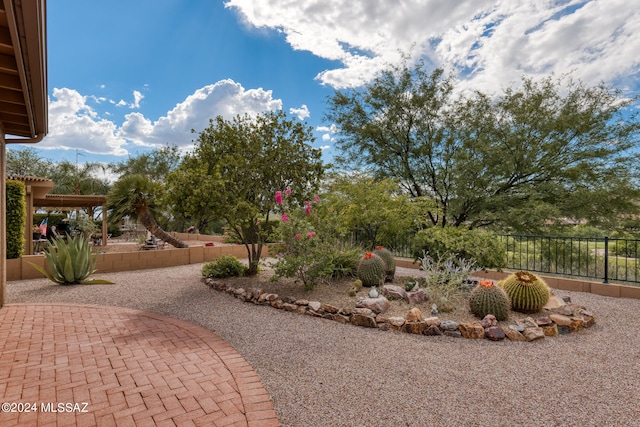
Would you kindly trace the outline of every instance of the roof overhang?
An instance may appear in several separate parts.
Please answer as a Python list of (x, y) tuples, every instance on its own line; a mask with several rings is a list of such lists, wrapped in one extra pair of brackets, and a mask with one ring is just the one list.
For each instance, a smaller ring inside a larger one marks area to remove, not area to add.
[(39, 142), (48, 133), (48, 101), (46, 14), (46, 0), (0, 0), (0, 123), (6, 136), (6, 143), (30, 143)]
[(52, 194), (48, 194), (42, 198), (34, 198), (33, 203), (34, 208), (46, 208), (59, 210), (78, 208), (91, 208), (99, 206), (103, 206), (106, 204), (107, 200), (106, 196), (102, 195), (74, 195)]

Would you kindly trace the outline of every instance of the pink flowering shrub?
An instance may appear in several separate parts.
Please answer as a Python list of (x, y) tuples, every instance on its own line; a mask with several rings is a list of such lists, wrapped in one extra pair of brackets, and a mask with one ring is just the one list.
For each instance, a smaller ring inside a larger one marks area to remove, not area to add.
[(293, 277), (298, 282), (302, 283), (307, 291), (321, 281), (327, 281), (334, 277), (354, 274), (356, 265), (360, 250), (356, 248), (346, 247), (326, 231), (326, 222), (319, 214), (324, 208), (320, 203), (320, 198), (316, 195), (312, 202), (306, 201), (302, 207), (292, 206), (288, 197), (291, 193), (290, 188), (283, 192), (278, 192), (280, 196), (276, 209), (281, 212), (282, 222), (279, 227), (282, 245), (276, 261), (272, 266), (275, 272), (272, 280), (277, 280), (282, 277)]

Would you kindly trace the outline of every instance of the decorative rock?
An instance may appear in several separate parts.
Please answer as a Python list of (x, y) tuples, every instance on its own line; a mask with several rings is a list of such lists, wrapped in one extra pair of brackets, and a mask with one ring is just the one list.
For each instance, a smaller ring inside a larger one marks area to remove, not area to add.
[(301, 306), (308, 306), (309, 304), (309, 300), (299, 299), (295, 301), (295, 304)]
[(324, 312), (322, 312), (321, 317), (328, 320), (334, 320), (335, 314)]
[(511, 341), (519, 342), (523, 342), (527, 339), (518, 331), (510, 327), (507, 328), (503, 330), (503, 331), (508, 339)]
[(387, 311), (391, 306), (389, 301), (386, 297), (383, 296), (375, 298), (365, 298), (361, 299), (356, 302), (356, 308), (367, 308), (371, 310), (375, 313), (383, 313)]
[(351, 317), (351, 323), (357, 326), (369, 327), (373, 328), (377, 327), (377, 325), (375, 319), (371, 316), (369, 316), (361, 314), (354, 313)]
[(554, 309), (549, 310), (554, 313), (563, 315), (567, 316), (571, 316), (574, 314), (573, 307), (571, 304), (567, 304)]
[(263, 290), (259, 288), (254, 288), (250, 291), (251, 293), (251, 299), (254, 300), (258, 300), (261, 295), (263, 294)]
[(441, 330), (446, 331), (458, 331), (458, 326), (459, 326), (457, 322), (450, 320), (446, 320), (441, 322), (439, 326)]
[(461, 333), (464, 338), (475, 339), (481, 339), (485, 337), (484, 329), (480, 323), (481, 322), (472, 322), (468, 323), (463, 323), (459, 325), (459, 329)]
[(406, 333), (417, 334), (419, 335), (423, 333), (423, 331), (427, 328), (427, 324), (421, 321), (408, 321), (401, 327), (401, 331)]
[(497, 325), (497, 320), (495, 316), (491, 314), (489, 314), (484, 317), (480, 323), (484, 329), (487, 329), (491, 327), (496, 327)]
[(406, 314), (405, 318), (407, 322), (414, 322), (421, 321), (422, 319), (422, 315), (421, 311), (417, 308), (413, 308)]
[(458, 330), (454, 331), (448, 330), (443, 331), (443, 333), (446, 336), (457, 338), (461, 338), (462, 336), (461, 332)]
[(589, 328), (595, 324), (595, 319), (593, 316), (585, 314), (583, 314), (584, 326), (585, 328)]
[(558, 326), (553, 323), (549, 325), (542, 326), (543, 332), (545, 336), (556, 336), (559, 334), (558, 330)]
[(283, 302), (286, 303), (290, 304), (294, 304), (297, 299), (296, 297), (292, 296), (286, 296), (282, 298)]
[(424, 321), (427, 325), (428, 326), (439, 326), (441, 323), (440, 319), (437, 317), (428, 317), (430, 318), (424, 319)]
[(263, 302), (267, 301), (267, 296), (271, 294), (266, 293), (262, 293), (259, 297), (257, 301), (260, 304), (265, 303)]
[(354, 310), (353, 308), (352, 314), (365, 315), (363, 316), (375, 317), (375, 313), (371, 310), (367, 308), (355, 308)]
[(524, 332), (525, 327), (521, 325), (517, 324), (512, 324), (508, 326), (510, 327), (509, 328), (514, 330), (520, 333)]
[(398, 329), (403, 325), (404, 325), (405, 321), (404, 317), (389, 317), (387, 320), (390, 325), (391, 325), (393, 329), (397, 330)]
[(321, 304), (321, 310), (325, 311), (325, 312), (333, 314), (337, 314), (339, 310), (339, 309), (335, 307), (328, 304)]
[(549, 315), (549, 317), (550, 321), (551, 320), (559, 326), (567, 326), (567, 327), (571, 325), (571, 319), (568, 317), (563, 315), (557, 314), (553, 314)]
[(536, 324), (541, 327), (553, 325), (553, 321), (548, 317), (541, 317), (536, 319)]
[(567, 304), (571, 303), (571, 297), (569, 296), (565, 296), (562, 298)]
[(315, 301), (311, 301), (308, 305), (310, 309), (316, 312), (320, 310), (322, 304), (319, 302)]
[(527, 341), (531, 342), (532, 341), (540, 339), (545, 337), (545, 335), (543, 329), (538, 327), (526, 327), (523, 334)]
[(384, 285), (382, 289), (382, 294), (391, 299), (402, 299), (408, 301), (407, 294), (405, 289), (399, 286), (393, 285)]
[(543, 308), (543, 310), (552, 310), (567, 305), (567, 303), (561, 298), (557, 296), (553, 295), (551, 295), (548, 302), (547, 303)]
[(225, 291), (229, 294), (233, 295), (234, 294), (236, 289), (233, 287), (227, 287)]
[(570, 333), (570, 327), (568, 326), (559, 326), (557, 327), (559, 335), (565, 335)]
[(278, 300), (271, 301), (270, 305), (273, 307), (277, 309), (281, 309), (283, 306), (283, 301), (280, 299), (276, 299)]
[(234, 293), (236, 296), (240, 296), (246, 292), (245, 289), (241, 288), (236, 288), (238, 289), (235, 289)]
[(504, 340), (506, 335), (502, 328), (501, 328), (497, 326), (490, 326), (484, 330), (485, 336), (488, 339), (492, 341), (499, 341)]
[(571, 332), (575, 332), (581, 330), (584, 326), (584, 322), (583, 318), (574, 316), (570, 318), (571, 322), (571, 323), (569, 327)]
[(390, 329), (390, 325), (387, 323), (380, 323), (382, 324), (378, 324), (378, 329), (382, 331), (388, 331)]
[(420, 288), (418, 289), (410, 292), (406, 292), (406, 297), (408, 301), (411, 305), (416, 305), (429, 301), (429, 298), (424, 288)]
[(527, 317), (521, 321), (520, 324), (526, 328), (529, 327), (538, 327), (538, 325), (534, 319), (530, 317)]
[(350, 316), (351, 315), (353, 310), (350, 308), (342, 308), (338, 313), (346, 316)]
[(381, 323), (388, 323), (388, 318), (385, 316), (381, 314), (379, 314), (375, 317), (376, 323), (380, 324)]
[(341, 324), (346, 324), (350, 323), (350, 317), (342, 315), (343, 314), (336, 314), (334, 315), (333, 316), (333, 320)]
[(439, 336), (443, 334), (443, 333), (438, 326), (434, 325), (428, 325), (426, 329), (423, 331), (423, 335), (430, 336)]
[(298, 307), (297, 305), (289, 303), (283, 303), (282, 305), (282, 309), (286, 311), (293, 312), (297, 311)]
[(307, 307), (305, 306), (299, 305), (296, 311), (299, 314), (305, 314), (307, 310)]

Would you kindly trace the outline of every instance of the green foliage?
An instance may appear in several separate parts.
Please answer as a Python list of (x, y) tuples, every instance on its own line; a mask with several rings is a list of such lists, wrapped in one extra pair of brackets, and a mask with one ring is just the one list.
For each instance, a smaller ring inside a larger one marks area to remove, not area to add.
[(202, 274), (204, 277), (215, 278), (222, 278), (242, 276), (246, 274), (248, 267), (241, 263), (235, 256), (229, 255), (224, 255), (210, 262), (205, 263), (202, 268)]
[(124, 218), (128, 217), (134, 220), (139, 220), (142, 225), (155, 236), (177, 248), (186, 248), (188, 245), (164, 231), (157, 223), (154, 216), (157, 198), (162, 191), (161, 184), (153, 181), (145, 175), (129, 174), (131, 175), (124, 175), (115, 182), (107, 196), (110, 219), (112, 223), (118, 222)]
[(372, 252), (382, 258), (385, 263), (385, 282), (392, 282), (394, 278), (395, 274), (396, 267), (395, 262), (395, 258), (391, 252), (387, 249), (382, 246), (379, 246)]
[(19, 258), (23, 255), (25, 242), (24, 231), (24, 224), (26, 216), (25, 195), (26, 190), (23, 181), (6, 180), (6, 255), (7, 259)]
[(335, 278), (354, 276), (360, 249), (341, 242), (325, 232), (324, 223), (317, 213), (323, 209), (323, 203), (317, 198), (313, 201), (306, 202), (303, 209), (296, 209), (291, 191), (286, 191), (283, 196), (281, 191), (278, 197), (282, 197), (282, 201), (276, 210), (281, 213), (281, 221), (278, 230), (282, 242), (277, 262), (272, 265), (275, 272), (273, 279), (277, 280), (281, 277), (293, 277), (297, 282), (301, 282), (307, 290), (312, 289), (317, 283)]
[(312, 128), (298, 121), (289, 120), (283, 110), (250, 116), (238, 116), (229, 121), (220, 116), (210, 122), (209, 127), (200, 132), (194, 152), (186, 156), (179, 168), (167, 177), (168, 191), (168, 204), (174, 210), (179, 209), (181, 215), (195, 219), (212, 217), (224, 219), (227, 226), (235, 232), (246, 247), (250, 266), (250, 274), (256, 274), (263, 246), (268, 238), (272, 212), (275, 206), (274, 196), (276, 191), (291, 187), (296, 188), (295, 200), (300, 204), (314, 193), (325, 168), (321, 160), (321, 151), (312, 147), (313, 137)]
[(42, 177), (49, 177), (49, 171), (52, 166), (51, 162), (41, 158), (37, 150), (31, 147), (23, 148), (19, 148), (7, 147), (6, 154), (6, 171), (7, 175), (29, 176)]
[(608, 224), (624, 213), (638, 212), (633, 204), (640, 196), (638, 163), (633, 150), (640, 135), (639, 112), (629, 110), (638, 97), (625, 97), (620, 91), (601, 85), (589, 87), (566, 76), (545, 78), (538, 81), (527, 78), (506, 88), (499, 95), (459, 90), (457, 83), (440, 69), (429, 74), (421, 62), (410, 68), (408, 58), (405, 63), (385, 70), (369, 83), (358, 88), (338, 91), (330, 100), (326, 119), (341, 129), (336, 144), (342, 153), (338, 160), (346, 168), (366, 167), (377, 178), (394, 178), (411, 197), (426, 198), (433, 201), (426, 214), (431, 224), (441, 226), (452, 225), (474, 228), (491, 225), (526, 232), (543, 228), (548, 222), (564, 217)]
[(503, 288), (494, 285), (492, 281), (482, 281), (482, 282), (471, 291), (469, 298), (469, 304), (471, 312), (476, 316), (482, 319), (489, 314), (494, 315), (499, 322), (507, 319), (510, 306), (510, 300)]
[(362, 282), (363, 286), (370, 287), (383, 285), (385, 278), (385, 262), (381, 257), (371, 252), (366, 252), (360, 259), (357, 269), (357, 276)]
[(470, 229), (459, 227), (431, 227), (420, 231), (414, 237), (413, 250), (416, 259), (420, 258), (425, 251), (437, 258), (449, 259), (453, 254), (458, 259), (472, 260), (482, 268), (503, 268), (506, 264), (506, 250), (502, 242), (491, 233), (487, 231), (478, 229)]
[(544, 281), (536, 275), (530, 272), (524, 271), (518, 271), (499, 283), (508, 295), (511, 301), (513, 310), (528, 313), (532, 313), (539, 312), (546, 304), (550, 297), (550, 289)]
[(92, 253), (91, 247), (88, 239), (81, 235), (72, 237), (70, 236), (65, 239), (60, 237), (56, 238), (49, 244), (45, 250), (45, 258), (49, 271), (35, 264), (29, 263), (35, 268), (53, 282), (64, 285), (79, 284), (110, 284), (113, 283), (102, 279), (87, 280), (87, 278), (95, 272), (95, 266), (97, 259), (97, 255)]
[(345, 236), (355, 231), (362, 236), (365, 248), (372, 249), (377, 245), (393, 246), (393, 242), (405, 239), (412, 234), (422, 221), (420, 219), (421, 204), (403, 194), (400, 187), (394, 179), (384, 179), (380, 180), (364, 173), (351, 173), (347, 174), (335, 174), (329, 177), (326, 192), (322, 197), (327, 200), (326, 219), (332, 226), (331, 234)]

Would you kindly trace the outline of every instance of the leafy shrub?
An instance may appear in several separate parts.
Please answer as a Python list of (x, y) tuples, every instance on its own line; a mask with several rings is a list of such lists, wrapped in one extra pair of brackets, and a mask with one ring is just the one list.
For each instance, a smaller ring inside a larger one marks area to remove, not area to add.
[(212, 261), (205, 263), (202, 268), (202, 275), (206, 277), (215, 278), (225, 278), (230, 277), (243, 276), (249, 268), (241, 263), (235, 256), (229, 255), (224, 255)]
[(445, 260), (451, 259), (472, 260), (482, 268), (502, 268), (506, 266), (506, 249), (501, 241), (488, 231), (476, 229), (471, 230), (460, 227), (432, 227), (418, 231), (414, 239), (413, 250), (415, 259), (419, 259), (425, 251), (431, 254), (438, 262), (441, 258)]
[(65, 239), (61, 237), (57, 237), (51, 241), (45, 250), (45, 258), (49, 271), (33, 263), (29, 263), (50, 280), (56, 283), (64, 285), (79, 284), (109, 284), (113, 283), (102, 279), (86, 280), (89, 276), (95, 272), (95, 266), (97, 259), (97, 255), (92, 253), (92, 249), (87, 238), (82, 235), (78, 235), (73, 237), (69, 236)]
[(25, 185), (22, 181), (7, 180), (6, 185), (6, 259), (20, 258), (23, 254), (25, 241), (24, 232), (24, 224), (26, 215), (25, 198)]

